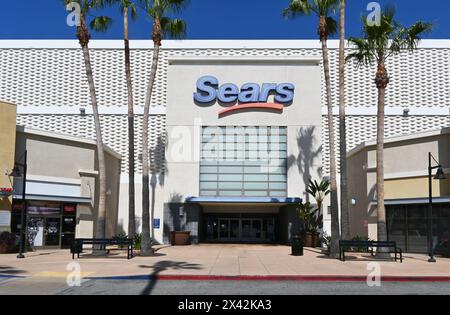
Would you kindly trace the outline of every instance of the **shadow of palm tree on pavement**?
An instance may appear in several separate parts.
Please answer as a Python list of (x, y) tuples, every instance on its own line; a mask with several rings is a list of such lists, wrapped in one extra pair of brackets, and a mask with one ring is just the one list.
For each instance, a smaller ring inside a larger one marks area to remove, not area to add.
[(150, 266), (144, 265), (138, 267), (153, 269), (153, 271), (150, 275), (149, 283), (146, 286), (142, 291), (140, 295), (150, 295), (154, 288), (158, 280), (158, 275), (162, 272), (170, 269), (173, 270), (196, 270), (200, 269), (201, 264), (194, 264), (185, 262), (167, 261), (160, 261), (155, 264)]

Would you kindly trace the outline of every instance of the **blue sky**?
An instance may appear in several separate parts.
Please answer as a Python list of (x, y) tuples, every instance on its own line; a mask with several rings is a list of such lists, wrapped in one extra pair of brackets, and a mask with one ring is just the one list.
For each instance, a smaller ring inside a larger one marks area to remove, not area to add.
[[(309, 17), (303, 17), (293, 21), (284, 19), (281, 15), (281, 11), (288, 4), (290, 0), (191, 0), (190, 5), (180, 16), (189, 23), (187, 39), (316, 39), (316, 19)], [(75, 39), (75, 30), (66, 24), (66, 12), (61, 0), (26, 0), (24, 1), (8, 1), (0, 22), (0, 39)], [(403, 24), (408, 25), (417, 20), (423, 20), (434, 23), (434, 31), (428, 38), (450, 38), (450, 1), (444, 0), (429, 0), (425, 2), (417, 0), (388, 0), (379, 2), (383, 4), (394, 4), (397, 8), (397, 20)], [(365, 13), (366, 6), (371, 0), (348, 0), (347, 19), (348, 35), (356, 36), (360, 35), (360, 16)], [(114, 19), (113, 27), (106, 33), (93, 34), (92, 39), (122, 39), (122, 19), (117, 8), (105, 9), (105, 13)], [(130, 25), (130, 39), (149, 39), (151, 32), (151, 24), (141, 10), (139, 20)], [(4, 5), (7, 0), (0, 0)]]

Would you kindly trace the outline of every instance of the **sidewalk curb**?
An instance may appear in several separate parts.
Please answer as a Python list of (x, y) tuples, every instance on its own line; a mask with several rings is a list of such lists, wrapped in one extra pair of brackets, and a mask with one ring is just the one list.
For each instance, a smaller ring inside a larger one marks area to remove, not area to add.
[[(137, 275), (135, 276), (123, 276), (101, 277), (86, 277), (85, 280), (110, 280), (115, 281), (123, 280), (140, 281), (145, 280), (154, 281), (152, 280), (161, 281), (286, 281), (309, 282), (367, 282), (367, 276), (284, 276), (237, 276), (203, 275), (159, 275), (155, 276), (149, 275)], [(435, 276), (382, 276), (380, 281), (385, 282), (442, 282), (440, 283), (450, 282), (450, 277)]]

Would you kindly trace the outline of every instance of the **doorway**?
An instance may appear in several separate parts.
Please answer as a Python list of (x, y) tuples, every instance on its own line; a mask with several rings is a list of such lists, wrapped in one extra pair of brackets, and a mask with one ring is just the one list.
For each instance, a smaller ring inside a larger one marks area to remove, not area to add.
[(51, 216), (29, 216), (27, 222), (27, 236), (28, 242), (32, 247), (37, 248), (60, 248), (61, 244), (61, 217)]
[(245, 215), (221, 215), (208, 214), (205, 218), (205, 230), (206, 241), (211, 242), (224, 242), (255, 243), (270, 243), (276, 241), (276, 217), (272, 215), (251, 216)]

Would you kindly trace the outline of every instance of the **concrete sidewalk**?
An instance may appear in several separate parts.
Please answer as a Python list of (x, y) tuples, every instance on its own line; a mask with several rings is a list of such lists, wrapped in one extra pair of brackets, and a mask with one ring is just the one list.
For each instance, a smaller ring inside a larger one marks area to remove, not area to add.
[(342, 262), (324, 256), (319, 249), (305, 249), (305, 255), (301, 257), (290, 256), (290, 246), (262, 245), (227, 245), (203, 244), (184, 247), (176, 247), (164, 246), (159, 247), (154, 257), (142, 257), (138, 256), (128, 261), (124, 252), (114, 252), (107, 257), (94, 257), (87, 252), (78, 259), (72, 260), (69, 250), (42, 250), (26, 254), (26, 258), (21, 260), (17, 259), (15, 254), (0, 255), (0, 287), (3, 280), (13, 277), (31, 277), (37, 280), (41, 278), (65, 278), (71, 270), (67, 270), (70, 263), (76, 262), (81, 266), (81, 277), (121, 277), (158, 275), (165, 276), (298, 276), (318, 276), (365, 277), (372, 271), (367, 269), (369, 262), (378, 262), (383, 277), (450, 277), (450, 259), (438, 257), (436, 264), (427, 263), (427, 255), (404, 254), (404, 264), (397, 262), (375, 260), (368, 255), (353, 255), (349, 252), (347, 262)]

